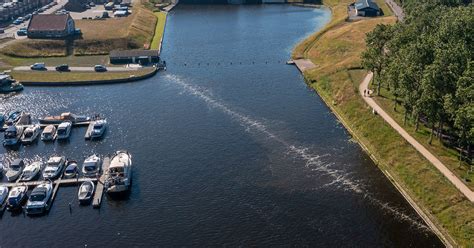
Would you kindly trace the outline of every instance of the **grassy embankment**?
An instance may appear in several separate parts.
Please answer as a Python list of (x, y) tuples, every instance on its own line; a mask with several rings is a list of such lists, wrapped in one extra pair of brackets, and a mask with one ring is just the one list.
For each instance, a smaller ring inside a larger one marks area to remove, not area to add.
[(165, 26), (166, 24), (167, 12), (165, 12), (159, 11), (161, 12), (156, 12), (154, 13), (157, 18), (157, 22), (153, 39), (151, 45), (150, 49), (161, 49), (160, 45), (161, 45), (162, 38), (164, 34)]
[(21, 82), (23, 81), (34, 82), (71, 82), (86, 81), (107, 80), (111, 80), (127, 78), (134, 76), (137, 77), (145, 75), (152, 72), (155, 69), (151, 68), (145, 68), (145, 69), (129, 72), (104, 72), (100, 73), (74, 72), (64, 72), (60, 73), (56, 72), (26, 72), (12, 71), (11, 74), (14, 78)]
[[(445, 236), (451, 242), (461, 246), (468, 246), (474, 244), (474, 204), (469, 201), (432, 165), (425, 159), (394, 130), (378, 116), (372, 114), (369, 108), (358, 94), (358, 86), (367, 72), (360, 70), (360, 54), (365, 48), (365, 33), (371, 30), (379, 23), (395, 23), (395, 17), (386, 17), (362, 20), (357, 22), (345, 22), (347, 15), (346, 9), (351, 0), (325, 0), (324, 4), (331, 8), (333, 17), (330, 23), (321, 31), (311, 36), (296, 47), (293, 54), (293, 58), (310, 58), (315, 64), (317, 68), (303, 73), (308, 84), (317, 91), (322, 98), (341, 120), (354, 136), (371, 155), (383, 172), (390, 175), (395, 181), (397, 185), (401, 186)], [(383, 2), (378, 1), (379, 5), (388, 8)], [(386, 14), (392, 13), (383, 9)]]
[[(12, 67), (32, 64), (36, 62), (43, 62), (50, 66), (67, 63), (71, 66), (92, 66), (96, 64), (103, 64), (108, 65), (108, 56), (106, 56), (111, 50), (138, 49), (143, 48), (148, 49), (155, 34), (155, 27), (157, 22), (157, 18), (153, 12), (145, 8), (141, 4), (136, 3), (130, 16), (121, 18), (111, 18), (103, 20), (76, 20), (76, 26), (82, 30), (82, 37), (73, 41), (51, 40), (36, 40), (28, 39), (17, 41), (6, 47), (0, 50), (1, 69), (9, 69)], [(133, 75), (148, 73), (150, 70), (144, 70), (140, 72), (108, 72), (104, 73), (86, 72), (61, 73), (53, 72), (13, 72), (12, 74), (17, 80), (24, 81), (39, 81), (43, 80), (55, 82), (63, 80), (67, 81), (100, 80), (123, 78), (127, 78)]]

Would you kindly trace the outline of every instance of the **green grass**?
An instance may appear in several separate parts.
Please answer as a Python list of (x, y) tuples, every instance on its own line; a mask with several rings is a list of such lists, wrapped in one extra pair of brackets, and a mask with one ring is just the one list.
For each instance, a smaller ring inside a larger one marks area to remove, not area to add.
[(155, 30), (154, 36), (151, 45), (151, 49), (160, 49), (160, 45), (162, 38), (163, 37), (166, 23), (167, 14), (168, 13), (164, 12), (159, 11), (161, 12), (156, 12), (154, 13), (158, 20), (157, 23)]
[(84, 81), (107, 80), (128, 78), (132, 76), (142, 76), (147, 74), (153, 71), (152, 67), (130, 72), (104, 72), (100, 73), (94, 72), (36, 72), (12, 71), (10, 74), (17, 80), (21, 82), (23, 81), (34, 82), (65, 82)]
[(459, 158), (459, 154), (455, 149), (449, 148), (443, 145), (440, 140), (434, 137), (431, 145), (428, 143), (431, 129), (421, 124), (420, 123), (418, 132), (415, 131), (414, 119), (409, 119), (405, 125), (403, 125), (404, 114), (404, 110), (403, 106), (397, 105), (396, 111), (393, 108), (393, 96), (387, 89), (382, 87), (381, 90), (381, 96), (374, 97), (375, 100), (399, 125), (404, 127), (406, 131), (431, 152), (439, 159), (455, 174), (462, 179), (470, 179), (468, 180), (463, 180), (468, 187), (474, 190), (474, 173), (469, 173), (469, 166), (466, 162), (460, 166), (458, 158)]
[[(474, 243), (474, 204), (467, 199), (428, 161), (423, 157), (380, 117), (372, 114), (370, 109), (359, 95), (357, 88), (367, 72), (360, 70), (355, 70), (351, 68), (360, 68), (360, 54), (365, 48), (365, 34), (370, 31), (379, 23), (391, 24), (396, 21), (395, 17), (388, 15), (384, 8), (386, 16), (381, 18), (371, 18), (349, 23), (345, 22), (347, 4), (353, 1), (339, 0), (329, 0), (323, 2), (330, 7), (333, 13), (333, 18), (327, 27), (299, 44), (293, 52), (293, 58), (299, 58), (303, 57), (311, 59), (316, 65), (315, 69), (305, 72), (304, 76), (308, 84), (315, 89), (332, 110), (337, 113), (342, 122), (351, 130), (357, 140), (366, 147), (376, 160), (379, 167), (391, 174), (395, 181), (404, 188), (410, 196), (439, 229), (449, 240), (453, 239), (457, 246), (471, 247)], [(378, 3), (382, 8), (389, 7)]]

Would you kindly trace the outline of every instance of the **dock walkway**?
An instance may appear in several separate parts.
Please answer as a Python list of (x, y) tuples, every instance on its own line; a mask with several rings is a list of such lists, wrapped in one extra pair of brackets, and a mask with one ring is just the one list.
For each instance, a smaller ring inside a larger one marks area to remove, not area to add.
[(103, 196), (104, 191), (105, 181), (107, 175), (107, 171), (109, 167), (110, 163), (110, 157), (105, 157), (102, 164), (102, 174), (96, 185), (96, 190), (93, 199), (92, 204), (94, 208), (98, 208), (100, 207)]

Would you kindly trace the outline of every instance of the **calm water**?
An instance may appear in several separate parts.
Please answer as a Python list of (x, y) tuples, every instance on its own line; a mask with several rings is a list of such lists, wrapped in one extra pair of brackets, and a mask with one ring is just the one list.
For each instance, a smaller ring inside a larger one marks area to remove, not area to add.
[[(85, 128), (74, 129), (70, 143), (37, 144), (14, 151), (2, 150), (8, 158), (46, 159), (53, 154), (63, 154), (72, 159), (82, 160), (91, 153), (107, 154), (119, 149), (128, 149), (133, 155), (134, 164), (133, 187), (128, 199), (121, 201), (105, 200), (100, 210), (78, 206), (75, 198), (77, 187), (61, 188), (48, 216), (32, 218), (5, 212), (0, 221), (0, 247), (9, 247), (120, 246), (304, 246), (335, 247), (348, 246), (371, 247), (442, 246), (440, 242), (427, 228), (401, 196), (347, 133), (315, 93), (306, 87), (301, 76), (295, 68), (284, 64), (296, 42), (325, 24), (330, 18), (329, 11), (278, 5), (263, 6), (180, 6), (168, 17), (163, 56), (167, 60), (169, 69), (148, 80), (136, 83), (95, 87), (41, 88), (28, 87), (22, 94), (1, 98), (0, 110), (18, 109), (26, 110), (37, 116), (70, 111), (83, 114), (100, 113), (108, 118), (110, 127), (105, 140), (96, 143), (83, 141)], [(71, 213), (67, 204), (72, 201), (73, 205)]]

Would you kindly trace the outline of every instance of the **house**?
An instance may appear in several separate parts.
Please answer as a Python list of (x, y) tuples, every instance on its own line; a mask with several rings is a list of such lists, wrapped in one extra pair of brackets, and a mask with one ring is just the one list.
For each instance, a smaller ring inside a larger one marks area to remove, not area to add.
[(376, 3), (370, 0), (359, 0), (355, 2), (354, 7), (356, 11), (356, 15), (359, 16), (369, 17), (370, 16), (378, 16), (382, 15), (383, 12), (382, 11)]
[(159, 63), (159, 57), (160, 51), (158, 50), (115, 50), (110, 52), (109, 56), (110, 60), (110, 63), (115, 64), (142, 64)]
[(27, 31), (28, 38), (48, 39), (49, 38), (64, 38), (69, 36), (74, 35), (75, 29), (75, 25), (74, 21), (69, 14), (42, 14), (40, 15), (33, 15), (33, 16), (28, 26)]

